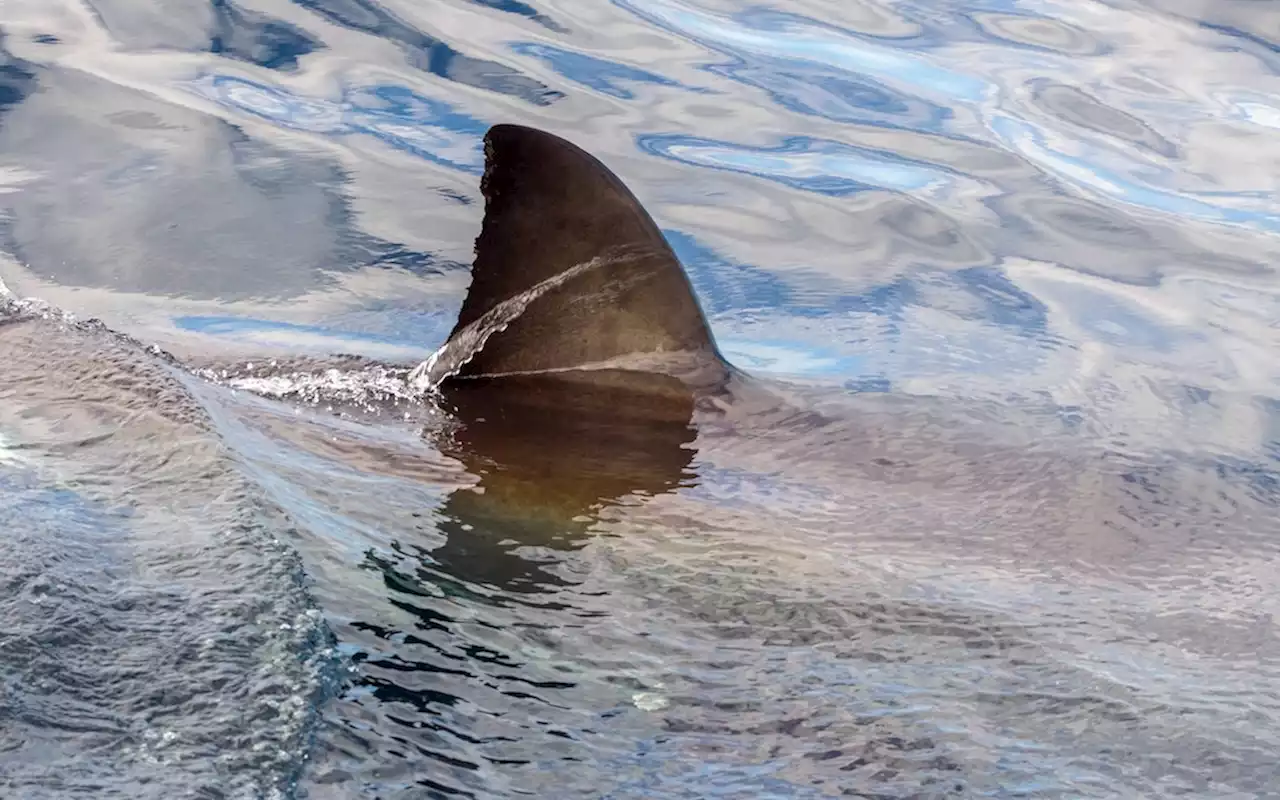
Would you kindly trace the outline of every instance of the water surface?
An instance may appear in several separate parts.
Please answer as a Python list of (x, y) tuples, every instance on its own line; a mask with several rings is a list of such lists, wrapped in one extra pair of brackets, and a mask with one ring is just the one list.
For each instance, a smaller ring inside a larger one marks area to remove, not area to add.
[[(1280, 6), (1270, 0), (1213, 2), (831, 2), (420, 0), (9, 0), (0, 7), (0, 277), (13, 292), (102, 325), (49, 320), (0, 324), (0, 518), (7, 536), (0, 561), (0, 783), (6, 797), (1280, 797), (1280, 648), (1275, 580), (1280, 532)], [(825, 423), (778, 413), (653, 442), (663, 481), (620, 483), (579, 517), (502, 518), (473, 491), (481, 469), (444, 443), (447, 414), (404, 393), (403, 374), (444, 342), (465, 292), (480, 215), (481, 136), (498, 121), (539, 126), (583, 144), (615, 170), (651, 211), (685, 265), (726, 357), (827, 414)]]

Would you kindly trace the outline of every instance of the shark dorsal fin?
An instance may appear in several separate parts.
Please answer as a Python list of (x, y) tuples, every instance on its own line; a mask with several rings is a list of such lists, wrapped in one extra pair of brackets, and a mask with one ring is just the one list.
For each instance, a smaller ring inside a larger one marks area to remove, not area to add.
[(599, 161), (575, 145), (546, 132), (505, 123), (491, 128), (485, 138), (486, 167), (481, 186), (486, 204), (482, 230), (476, 242), (472, 280), (451, 339), (499, 306), (522, 296), (535, 295), (516, 317), (486, 340), (482, 349), (456, 374), (460, 378), (581, 368), (629, 358), (682, 353), (696, 362), (704, 375), (725, 368), (686, 274), (653, 220), (624, 184)]

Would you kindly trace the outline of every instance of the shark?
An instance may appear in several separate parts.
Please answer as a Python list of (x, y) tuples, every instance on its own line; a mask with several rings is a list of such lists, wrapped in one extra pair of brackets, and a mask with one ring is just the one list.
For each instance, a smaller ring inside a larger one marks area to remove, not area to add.
[(1065, 558), (1115, 547), (1081, 510), (1105, 496), (1109, 508), (1132, 501), (1124, 475), (1151, 465), (1125, 463), (1097, 441), (1081, 445), (1061, 415), (1034, 409), (878, 393), (856, 394), (790, 385), (750, 374), (725, 360), (685, 270), (651, 215), (617, 175), (589, 152), (550, 132), (513, 124), (494, 125), (484, 138), (485, 168), (480, 186), (486, 204), (467, 293), (445, 344), (406, 378), (411, 386), (427, 387), (455, 424), (440, 446), (481, 480), (476, 490), (455, 493), (444, 506), (445, 518), (468, 520), (470, 534), (451, 536), (438, 557), (458, 560), (468, 551), (473, 568), (483, 571), (508, 562), (497, 543), (577, 542), (604, 508), (626, 496), (666, 494), (694, 482), (695, 462), (779, 477), (800, 504), (816, 498), (860, 508), (868, 498), (885, 497), (914, 509), (916, 528), (952, 529), (963, 518), (972, 529), (984, 525), (983, 496), (999, 500), (1006, 509), (1019, 495), (1035, 505), (1038, 519), (1061, 533), (1040, 542), (1041, 556), (1055, 549)]

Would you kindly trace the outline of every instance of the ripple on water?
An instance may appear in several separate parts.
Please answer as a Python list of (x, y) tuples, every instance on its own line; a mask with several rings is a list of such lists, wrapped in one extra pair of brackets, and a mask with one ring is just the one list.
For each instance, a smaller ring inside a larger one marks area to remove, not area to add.
[(971, 18), (981, 29), (982, 33), (996, 40), (1019, 46), (1040, 48), (1065, 55), (1085, 57), (1107, 55), (1111, 49), (1107, 44), (1085, 30), (1070, 23), (1047, 16), (1031, 14), (1008, 14), (993, 12), (971, 13)]
[(1140, 120), (1102, 103), (1088, 94), (1074, 87), (1054, 82), (1048, 79), (1036, 79), (1029, 85), (1034, 103), (1047, 112), (1064, 121), (1082, 128), (1118, 138), (1167, 158), (1175, 158), (1179, 155), (1173, 144)]
[(412, 26), (382, 5), (371, 0), (293, 0), (299, 5), (320, 16), (330, 23), (396, 43), (402, 48), (408, 61), (412, 66), (446, 79), (477, 88), (512, 96), (538, 106), (548, 105), (563, 97), (563, 93), (552, 89), (504, 64), (467, 55), (451, 45)]

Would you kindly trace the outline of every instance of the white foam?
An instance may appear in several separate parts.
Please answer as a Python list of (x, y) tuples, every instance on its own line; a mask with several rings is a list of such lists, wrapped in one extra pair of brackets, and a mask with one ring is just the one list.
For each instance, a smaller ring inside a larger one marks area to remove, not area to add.
[(0, 465), (19, 466), (26, 465), (31, 463), (29, 458), (25, 456), (12, 440), (7, 437), (3, 432), (0, 432)]

